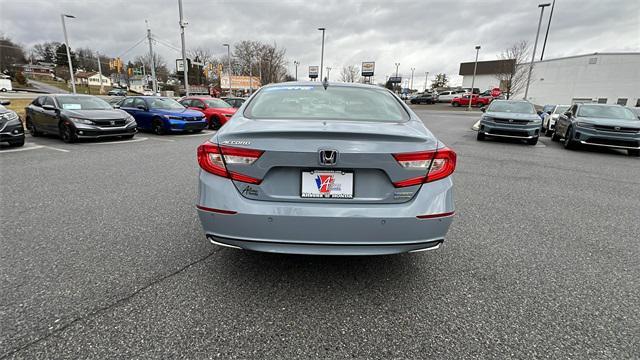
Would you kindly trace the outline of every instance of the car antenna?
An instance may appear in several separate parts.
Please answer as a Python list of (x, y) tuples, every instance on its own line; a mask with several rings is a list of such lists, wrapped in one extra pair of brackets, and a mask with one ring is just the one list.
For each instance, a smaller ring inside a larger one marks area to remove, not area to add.
[(326, 76), (323, 81), (323, 86), (325, 90), (326, 90), (329, 84), (328, 79)]

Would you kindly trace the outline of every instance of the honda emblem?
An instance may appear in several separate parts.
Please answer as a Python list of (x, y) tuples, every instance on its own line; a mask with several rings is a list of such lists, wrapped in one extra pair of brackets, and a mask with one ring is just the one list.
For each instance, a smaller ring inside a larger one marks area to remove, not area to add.
[(617, 126), (613, 128), (617, 131), (621, 130), (621, 127)]
[(110, 123), (111, 126), (114, 126), (115, 125), (115, 121), (111, 120)]
[(319, 153), (319, 164), (324, 165), (335, 165), (337, 161), (338, 153), (336, 150), (320, 150)]

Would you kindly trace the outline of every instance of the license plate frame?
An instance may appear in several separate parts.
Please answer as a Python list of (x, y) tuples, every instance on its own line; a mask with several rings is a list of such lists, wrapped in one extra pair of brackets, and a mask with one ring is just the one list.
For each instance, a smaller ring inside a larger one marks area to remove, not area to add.
[(353, 199), (354, 193), (354, 171), (328, 170), (309, 170), (307, 171), (301, 171), (301, 178), (300, 197), (304, 199), (311, 199), (315, 198), (322, 199)]

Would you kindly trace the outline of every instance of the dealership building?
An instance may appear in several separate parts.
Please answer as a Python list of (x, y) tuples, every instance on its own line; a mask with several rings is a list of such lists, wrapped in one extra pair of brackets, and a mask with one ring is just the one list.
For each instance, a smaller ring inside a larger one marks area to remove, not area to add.
[[(567, 104), (581, 102), (594, 102), (606, 104), (618, 104), (633, 107), (640, 107), (640, 52), (632, 53), (595, 53), (565, 57), (534, 62), (528, 96), (528, 100), (538, 105), (551, 104)], [(509, 65), (513, 66), (513, 60), (478, 61), (474, 86), (482, 91), (496, 87), (504, 88), (496, 76), (500, 71)], [(474, 62), (460, 63), (459, 75), (463, 76), (463, 87), (471, 87), (473, 75)], [(522, 90), (512, 97), (522, 98), (524, 94), (524, 85)], [(516, 66), (529, 66), (529, 64), (519, 64)]]

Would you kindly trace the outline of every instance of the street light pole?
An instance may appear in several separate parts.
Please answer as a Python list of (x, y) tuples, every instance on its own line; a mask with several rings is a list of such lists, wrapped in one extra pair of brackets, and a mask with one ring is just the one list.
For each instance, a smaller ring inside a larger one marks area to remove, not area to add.
[(181, 37), (181, 44), (182, 48), (181, 50), (182, 54), (183, 70), (183, 75), (185, 90), (185, 96), (189, 96), (188, 77), (188, 64), (186, 55), (185, 34), (185, 27), (188, 23), (184, 21), (183, 16), (183, 11), (182, 0), (178, 0), (179, 10), (179, 21)]
[(543, 44), (540, 61), (544, 60), (543, 59), (544, 54), (550, 27), (554, 9), (555, 5), (555, 0), (553, 0), (550, 12), (550, 15), (547, 28), (546, 31), (545, 38)]
[(412, 67), (411, 70), (411, 77), (410, 86), (410, 90), (413, 89), (413, 80), (415, 68)]
[[(395, 81), (398, 81), (398, 69), (400, 65), (400, 63), (395, 63), (396, 68)], [(398, 93), (397, 89), (396, 88), (396, 93)]]
[(428, 78), (429, 72), (425, 72), (425, 77), (424, 92), (428, 91), (427, 90)]
[(478, 45), (474, 48), (476, 49), (476, 54), (474, 66), (474, 70), (472, 80), (471, 93), (469, 96), (468, 111), (472, 110), (471, 109), (472, 100), (474, 93), (475, 79), (477, 68), (477, 64), (479, 51), (481, 47), (482, 46)]
[(294, 61), (295, 69), (295, 80), (298, 81), (298, 66), (300, 63), (296, 60)]
[(69, 45), (68, 38), (65, 21), (65, 17), (70, 18), (75, 18), (75, 16), (67, 14), (61, 14), (61, 19), (63, 31), (68, 62), (69, 69), (70, 73), (70, 78), (72, 87), (72, 91), (75, 95), (76, 91), (76, 88), (74, 75)]
[(232, 76), (231, 62), (230, 49), (230, 45), (227, 43), (226, 43), (222, 45), (226, 47), (227, 47), (228, 55), (228, 70), (227, 70), (229, 85), (229, 96), (232, 96), (231, 75)]
[(100, 93), (101, 95), (104, 94), (104, 87), (102, 77), (103, 77), (101, 67), (100, 55), (96, 50), (96, 55), (98, 64), (100, 87)]
[(322, 37), (321, 54), (320, 73), (320, 81), (323, 81), (323, 64), (324, 48), (325, 32), (326, 28), (322, 27), (317, 29), (322, 31)]
[(537, 6), (541, 8), (541, 9), (539, 21), (533, 50), (532, 54), (532, 58), (529, 67), (526, 86), (525, 90), (524, 99), (526, 100), (528, 96), (528, 92), (532, 73), (533, 65), (535, 59), (535, 55), (537, 47), (537, 43), (539, 38), (539, 34), (542, 20), (544, 11), (544, 7), (552, 5), (550, 3), (546, 3), (544, 4), (540, 4)]

